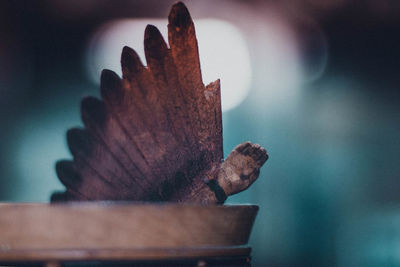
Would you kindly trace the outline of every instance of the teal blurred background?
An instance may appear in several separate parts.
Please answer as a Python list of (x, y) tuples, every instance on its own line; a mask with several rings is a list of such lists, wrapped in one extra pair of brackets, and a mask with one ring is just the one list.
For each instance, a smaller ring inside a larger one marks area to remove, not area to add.
[[(270, 156), (255, 184), (246, 191), (230, 198), (228, 203), (255, 203), (261, 207), (250, 241), (253, 251), (253, 266), (400, 266), (400, 91), (400, 4), (395, 1), (270, 1), (185, 1), (195, 21), (209, 19), (223, 21), (234, 27), (244, 45), (237, 47), (228, 43), (218, 43), (234, 60), (226, 68), (234, 66), (233, 72), (221, 77), (225, 108), (223, 119), (225, 156), (240, 142), (250, 140), (265, 146)], [(108, 62), (98, 61), (96, 51), (107, 52), (107, 45), (93, 49), (93, 40), (104, 40), (102, 24), (111, 23), (118, 29), (118, 21), (125, 18), (134, 23), (137, 19), (151, 20), (165, 18), (173, 1), (125, 1), (95, 0), (79, 1), (0, 1), (0, 119), (2, 127), (0, 134), (0, 200), (14, 202), (48, 202), (51, 192), (64, 188), (55, 175), (54, 164), (59, 159), (72, 157), (66, 147), (65, 133), (68, 128), (81, 125), (79, 107), (82, 96), (99, 94), (97, 68), (107, 67)], [(229, 40), (228, 32), (213, 32), (213, 24), (208, 22), (203, 39), (199, 39), (200, 51), (211, 52), (206, 43), (221, 35)], [(125, 33), (142, 39), (144, 28)], [(216, 64), (225, 64), (229, 58), (221, 58)], [(247, 84), (235, 79), (250, 79)], [(221, 53), (210, 54), (215, 58)]]

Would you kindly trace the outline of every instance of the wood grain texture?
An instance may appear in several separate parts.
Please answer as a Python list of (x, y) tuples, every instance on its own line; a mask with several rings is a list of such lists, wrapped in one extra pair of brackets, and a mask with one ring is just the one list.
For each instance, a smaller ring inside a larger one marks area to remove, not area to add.
[(81, 202), (66, 204), (0, 204), (0, 255), (8, 251), (45, 250), (83, 250), (96, 250), (103, 249), (107, 250), (158, 249), (172, 249), (243, 246), (247, 244), (249, 236), (258, 207), (249, 205), (233, 206), (223, 206), (211, 205), (205, 206), (181, 204), (153, 204)]
[(223, 164), (222, 119), (220, 84), (219, 80), (205, 86), (202, 79), (195, 28), (191, 16), (183, 3), (176, 3), (171, 9), (168, 19), (168, 45), (164, 40), (157, 28), (151, 25), (146, 26), (144, 37), (144, 43), (147, 66), (144, 66), (136, 52), (127, 46), (123, 48), (121, 58), (122, 78), (112, 71), (104, 70), (101, 75), (101, 100), (90, 96), (82, 100), (81, 111), (84, 128), (75, 128), (68, 131), (67, 138), (69, 148), (73, 157), (72, 161), (61, 161), (56, 164), (57, 175), (66, 188), (66, 192), (53, 194), (52, 201), (85, 200), (112, 200), (161, 201), (206, 203), (223, 203), (228, 196), (246, 189), (258, 176), (260, 168), (268, 158), (265, 149), (247, 142), (237, 147)]
[[(157, 263), (153, 261), (169, 260), (165, 264), (169, 263), (172, 260), (208, 259), (226, 257), (249, 257), (251, 250), (248, 246), (235, 246), (233, 247), (210, 247), (167, 249), (152, 248), (144, 249), (24, 249), (0, 250), (0, 264), (5, 262), (9, 265), (13, 266), (12, 262), (28, 262), (65, 261), (117, 261), (121, 264), (121, 261), (151, 261)], [(158, 266), (166, 266), (160, 263)], [(183, 262), (175, 262), (178, 264)]]

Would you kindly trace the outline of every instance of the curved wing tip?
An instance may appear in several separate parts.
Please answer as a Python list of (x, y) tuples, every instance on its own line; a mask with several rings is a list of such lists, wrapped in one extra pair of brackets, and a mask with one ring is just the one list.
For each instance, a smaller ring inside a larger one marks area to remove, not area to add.
[(135, 50), (130, 47), (126, 46), (124, 46), (122, 50), (121, 57), (121, 62), (123, 77), (126, 78), (126, 77), (139, 72), (144, 67), (141, 61), (139, 56)]
[(103, 80), (104, 79), (111, 77), (118, 77), (119, 79), (118, 73), (117, 75), (114, 71), (107, 69), (103, 69), (101, 73), (101, 83)]
[(158, 33), (159, 33), (159, 32), (158, 28), (154, 25), (152, 24), (148, 24), (145, 29), (145, 40), (147, 35), (148, 36), (149, 36), (150, 38), (151, 34)]
[(179, 28), (181, 27), (185, 27), (192, 23), (192, 20), (189, 12), (186, 6), (181, 2), (176, 2), (172, 7), (170, 13), (168, 17), (169, 23), (174, 26)]

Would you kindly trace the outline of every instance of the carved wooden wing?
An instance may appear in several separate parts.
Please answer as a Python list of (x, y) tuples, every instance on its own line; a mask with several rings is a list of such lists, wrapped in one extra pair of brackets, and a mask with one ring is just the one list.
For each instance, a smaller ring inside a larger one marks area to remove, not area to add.
[(148, 25), (145, 31), (144, 43), (147, 66), (143, 65), (135, 51), (128, 47), (123, 48), (121, 59), (122, 71), (122, 79), (113, 71), (103, 70), (101, 77), (101, 100), (93, 97), (84, 98), (81, 105), (81, 111), (84, 128), (72, 128), (67, 133), (68, 146), (73, 156), (73, 161), (63, 160), (56, 163), (56, 171), (59, 178), (66, 188), (66, 192), (53, 194), (52, 201), (63, 200), (125, 200), (193, 202), (212, 203), (223, 202), (227, 196), (245, 189), (257, 178), (260, 168), (268, 157), (265, 150), (259, 146), (247, 142), (240, 145), (223, 162), (220, 83), (219, 79), (207, 86), (203, 85), (194, 25), (187, 8), (180, 2), (172, 7), (169, 16), (168, 34), (169, 48), (156, 27)]

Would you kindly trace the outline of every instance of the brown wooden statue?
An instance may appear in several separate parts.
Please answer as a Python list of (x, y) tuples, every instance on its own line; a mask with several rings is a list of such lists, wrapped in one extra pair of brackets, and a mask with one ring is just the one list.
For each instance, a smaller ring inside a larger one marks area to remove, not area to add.
[(101, 77), (101, 100), (91, 97), (84, 98), (81, 105), (82, 119), (85, 127), (70, 129), (67, 134), (68, 145), (73, 157), (73, 161), (60, 161), (55, 165), (59, 179), (66, 187), (66, 192), (53, 194), (52, 201), (73, 200), (109, 200), (164, 201), (206, 203), (223, 203), (227, 196), (243, 191), (254, 182), (258, 176), (261, 167), (268, 158), (266, 151), (258, 145), (248, 142), (238, 145), (223, 161), (221, 101), (219, 80), (204, 86), (202, 79), (194, 24), (186, 7), (180, 2), (172, 7), (169, 16), (168, 34), (169, 48), (156, 27), (148, 25), (145, 31), (144, 42), (147, 67), (142, 64), (136, 52), (128, 47), (124, 47), (121, 55), (122, 79), (111, 70), (103, 70)]

